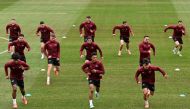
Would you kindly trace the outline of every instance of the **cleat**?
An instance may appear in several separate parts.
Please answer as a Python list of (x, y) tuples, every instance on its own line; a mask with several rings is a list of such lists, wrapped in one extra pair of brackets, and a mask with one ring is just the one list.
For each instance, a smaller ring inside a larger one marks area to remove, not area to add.
[(41, 59), (44, 59), (44, 55), (41, 55)]
[(100, 95), (99, 94), (96, 90), (95, 92), (95, 97), (98, 99)]
[(93, 109), (94, 107), (93, 103), (91, 106), (90, 104), (90, 109)]
[(22, 99), (22, 103), (26, 105), (27, 103), (28, 105), (28, 102), (26, 98), (27, 97), (23, 97)]
[(17, 109), (18, 108), (17, 104), (13, 104), (12, 108), (15, 109)]
[(182, 55), (178, 50), (177, 55), (180, 55), (178, 56), (182, 57)]
[(145, 107), (146, 109), (149, 108), (149, 102), (147, 101), (145, 101), (144, 109)]
[(128, 54), (131, 55), (131, 54), (130, 50), (127, 50)]
[(50, 85), (50, 81), (47, 80), (47, 85)]
[(176, 49), (171, 50), (173, 51), (173, 54), (177, 54), (177, 53)]
[(118, 56), (121, 56), (121, 51), (119, 51), (118, 54)]

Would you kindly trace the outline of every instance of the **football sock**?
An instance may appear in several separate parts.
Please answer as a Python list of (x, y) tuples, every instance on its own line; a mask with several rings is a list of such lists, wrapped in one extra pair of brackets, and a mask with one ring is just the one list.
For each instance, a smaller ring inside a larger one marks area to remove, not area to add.
[(16, 99), (13, 99), (13, 104), (17, 104), (16, 101)]

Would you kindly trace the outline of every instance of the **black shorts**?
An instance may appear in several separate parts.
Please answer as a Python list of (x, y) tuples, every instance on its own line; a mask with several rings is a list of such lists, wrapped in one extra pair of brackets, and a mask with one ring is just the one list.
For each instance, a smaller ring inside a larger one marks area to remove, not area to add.
[(19, 80), (14, 78), (15, 79), (11, 78), (13, 79), (10, 79), (11, 83), (11, 85), (16, 85), (20, 87), (20, 88), (24, 88), (24, 81), (23, 80)]
[(87, 60), (91, 61), (92, 60), (91, 57), (87, 56), (86, 55), (85, 60)]
[(125, 43), (129, 43), (130, 41), (129, 42), (129, 37), (124, 36), (120, 36), (120, 40), (124, 40)]
[(153, 84), (146, 83), (142, 83), (142, 89), (147, 88), (151, 91), (153, 91), (154, 93), (155, 89), (155, 85)]
[(26, 64), (26, 59), (24, 55), (20, 55), (20, 60), (25, 62)]
[(55, 66), (60, 66), (60, 61), (56, 58), (48, 58), (48, 64), (51, 64)]
[(9, 36), (9, 42), (12, 42), (18, 39), (18, 37), (15, 37)]
[(41, 38), (40, 41), (41, 42), (45, 43), (44, 44), (50, 40), (46, 40)]
[[(139, 61), (139, 65), (142, 66), (143, 66), (143, 59)], [(146, 58), (149, 59), (150, 64), (151, 62), (150, 58)]]
[(90, 38), (92, 39), (92, 42), (94, 42), (94, 36), (84, 36), (84, 42), (87, 42), (87, 39)]
[(92, 84), (97, 87), (100, 87), (100, 80), (95, 80), (89, 79), (88, 81), (90, 86), (90, 84)]
[(183, 41), (181, 37), (179, 38), (177, 38), (173, 37), (174, 42), (178, 41), (180, 44), (183, 44)]

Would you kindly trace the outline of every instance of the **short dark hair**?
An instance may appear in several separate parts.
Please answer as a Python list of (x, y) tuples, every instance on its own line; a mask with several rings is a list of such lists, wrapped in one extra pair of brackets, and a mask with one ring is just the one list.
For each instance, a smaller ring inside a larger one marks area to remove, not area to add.
[(17, 19), (13, 18), (10, 20), (14, 20), (17, 21), (15, 20)]
[(182, 23), (182, 20), (179, 20), (178, 23)]
[(85, 17), (90, 19), (91, 17), (92, 16), (87, 16)]
[(150, 62), (151, 61), (147, 58), (144, 58), (143, 60), (143, 64), (148, 65)]
[(20, 55), (17, 53), (13, 53), (11, 57), (13, 60), (17, 60), (20, 59)]
[(127, 21), (123, 21), (123, 24), (127, 23)]
[(24, 37), (24, 34), (19, 34), (19, 37)]
[(40, 21), (40, 24), (44, 24), (44, 21)]
[(145, 34), (144, 38), (146, 37), (150, 37), (146, 35)]

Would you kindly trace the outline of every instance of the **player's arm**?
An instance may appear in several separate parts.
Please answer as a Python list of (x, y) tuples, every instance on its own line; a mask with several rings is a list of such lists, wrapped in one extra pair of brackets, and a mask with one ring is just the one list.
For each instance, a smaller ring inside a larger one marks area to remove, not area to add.
[(9, 67), (9, 63), (6, 63), (4, 66), (4, 68), (6, 79), (9, 79), (8, 69)]
[(186, 35), (186, 30), (184, 26), (183, 26), (182, 30), (182, 34), (185, 35)]
[(22, 61), (21, 64), (21, 69), (24, 70), (29, 70), (30, 66), (29, 68), (29, 65)]
[(141, 73), (139, 69), (138, 69), (135, 75), (135, 79), (138, 84), (142, 83), (141, 82), (138, 77), (139, 77), (140, 73)]
[(93, 23), (93, 26), (91, 30), (89, 31), (92, 33), (93, 33), (97, 30), (97, 26)]
[(59, 42), (57, 48), (58, 52), (57, 50), (58, 56), (59, 59), (60, 57), (60, 46)]
[(40, 33), (40, 27), (38, 27), (36, 31), (36, 35), (39, 36), (40, 36), (39, 31)]
[(174, 29), (174, 26), (172, 24), (171, 26), (167, 26), (164, 30), (164, 32), (167, 32), (168, 29)]
[(168, 77), (167, 73), (162, 69), (159, 67), (154, 67), (155, 71), (160, 71), (158, 72), (162, 73), (163, 77), (166, 78)]
[(17, 43), (14, 41), (13, 42), (8, 44), (8, 52), (12, 52), (14, 52), (10, 50), (12, 49), (9, 49)]
[(29, 52), (31, 49), (28, 43), (26, 42), (25, 41), (25, 45)]
[(133, 29), (132, 31), (131, 27), (129, 27), (129, 31), (132, 37), (133, 35), (134, 37)]
[(115, 26), (112, 31), (113, 36), (117, 35), (115, 33), (116, 29), (120, 29), (120, 27), (119, 26)]
[(84, 63), (82, 67), (83, 72), (89, 75), (90, 75), (89, 69), (89, 65), (88, 62), (86, 63)]
[(18, 27), (18, 33), (20, 36), (21, 32), (21, 29), (19, 25), (17, 25)]
[(9, 25), (7, 25), (6, 28), (6, 35), (9, 36)]
[(84, 37), (83, 36), (82, 30), (84, 26), (84, 23), (82, 23), (79, 27), (80, 37)]
[(99, 63), (99, 69), (94, 71), (96, 72), (94, 73), (100, 73), (98, 74), (104, 75), (105, 73), (104, 67), (102, 63)]
[(154, 45), (150, 43), (150, 45), (153, 51), (153, 55), (155, 56), (155, 52), (157, 52), (155, 50), (155, 46)]
[(48, 29), (50, 33), (54, 33), (54, 31), (51, 27), (47, 27), (47, 29)]
[(143, 45), (141, 44), (140, 43), (139, 48), (140, 53), (145, 53), (145, 54), (150, 52), (143, 49)]
[(101, 58), (103, 58), (103, 54), (101, 49), (97, 44), (96, 46), (100, 54)]
[(85, 44), (83, 44), (80, 49), (80, 58), (83, 58), (84, 57), (83, 53), (84, 47), (85, 49)]

